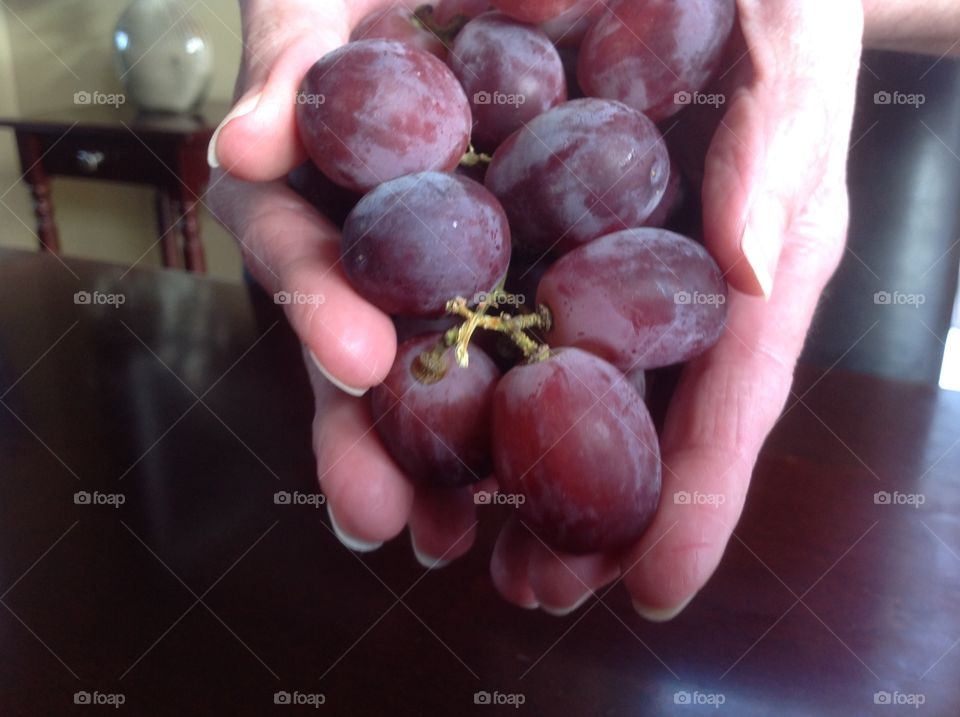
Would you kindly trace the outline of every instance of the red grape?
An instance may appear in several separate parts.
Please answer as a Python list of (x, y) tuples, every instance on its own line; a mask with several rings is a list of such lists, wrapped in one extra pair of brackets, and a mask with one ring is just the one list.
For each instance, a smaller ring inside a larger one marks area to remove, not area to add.
[(459, 34), (451, 49), (448, 63), (463, 86), (470, 101), (474, 120), (473, 141), (477, 148), (486, 151), (493, 151), (511, 134), (542, 113), (566, 100), (566, 84), (563, 64), (557, 51), (546, 35), (534, 27), (520, 23), (498, 13), (487, 13), (469, 22)]
[(459, 17), (470, 19), (490, 10), (492, 6), (488, 0), (441, 0), (434, 10), (434, 16), (437, 22), (442, 25), (448, 25)]
[(645, 226), (652, 227), (664, 227), (682, 203), (684, 192), (682, 176), (676, 162), (671, 158), (670, 166), (671, 166), (669, 179), (659, 205), (645, 222)]
[(407, 7), (395, 5), (372, 12), (355, 28), (351, 35), (351, 41), (375, 39), (390, 39), (409, 43), (441, 59), (446, 57), (447, 49), (443, 41), (416, 19), (412, 10)]
[(560, 348), (546, 361), (515, 367), (500, 381), (493, 400), (493, 450), (496, 475), (504, 493), (524, 495), (525, 500), (519, 508), (522, 520), (549, 545), (569, 553), (584, 553), (620, 549), (639, 539), (649, 523), (658, 505), (661, 478), (658, 440), (650, 416), (641, 397), (620, 371), (597, 357), (575, 348)]
[(599, 18), (606, 6), (601, 0), (576, 0), (574, 5), (556, 17), (542, 24), (541, 28), (558, 47), (578, 48), (582, 42), (593, 23)]
[(383, 383), (371, 391), (372, 416), (381, 438), (396, 462), (410, 479), (448, 487), (469, 484), (487, 477), (491, 470), (491, 419), (493, 394), (501, 374), (490, 358), (479, 348), (471, 347), (469, 368), (460, 368), (450, 348), (442, 357), (448, 372), (436, 383), (422, 383), (415, 374), (415, 363), (420, 355), (436, 346), (443, 334), (431, 334), (409, 340), (400, 346), (394, 365)]
[(732, 31), (736, 13), (735, 0), (620, 0), (610, 4), (608, 10), (596, 21), (583, 42), (578, 72), (581, 86), (588, 95), (620, 100), (658, 121), (673, 115), (684, 107), (682, 99), (678, 101), (677, 93), (687, 93), (688, 97), (702, 89), (719, 67), (724, 46)]
[(360, 294), (387, 313), (404, 315), (435, 316), (444, 313), (446, 302), (460, 295), (470, 300), (479, 293), (491, 290), (505, 276), (511, 256), (510, 231), (506, 216), (496, 199), (481, 185), (462, 176), (435, 172), (427, 172), (399, 178), (383, 184), (365, 196), (348, 217), (343, 230), (342, 259), (346, 275)]
[(506, 140), (495, 153), (486, 178), (486, 185), (501, 201), (510, 220), (516, 242), (520, 248), (540, 254), (552, 250), (560, 253), (614, 231), (641, 226), (659, 204), (668, 180), (669, 160), (665, 144), (656, 126), (642, 114), (618, 102), (588, 98), (565, 103), (540, 116)]
[(536, 24), (555, 18), (575, 4), (578, 0), (491, 0), (492, 4), (501, 12), (523, 22)]
[(326, 55), (309, 70), (303, 81), (298, 99), (297, 116), (301, 138), (312, 160), (329, 177), (342, 186), (359, 191), (367, 191), (384, 182), (411, 173), (429, 170), (452, 170), (460, 161), (468, 146), (472, 122), (469, 104), (460, 84), (450, 70), (437, 58), (410, 45), (388, 40), (364, 40), (348, 44)]
[(548, 270), (539, 287), (537, 302), (549, 306), (554, 324), (546, 337), (551, 346), (575, 346), (592, 352), (625, 371), (660, 367), (685, 361), (703, 352), (717, 341), (723, 330), (726, 317), (727, 286), (718, 267), (704, 248), (692, 240), (665, 230), (648, 228), (623, 231), (601, 238), (566, 255)]

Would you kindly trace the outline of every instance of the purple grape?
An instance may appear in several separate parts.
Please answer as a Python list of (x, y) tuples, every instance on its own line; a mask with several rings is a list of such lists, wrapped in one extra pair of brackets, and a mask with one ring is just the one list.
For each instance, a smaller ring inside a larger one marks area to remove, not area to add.
[(676, 162), (671, 158), (670, 176), (664, 193), (658, 206), (646, 221), (644, 226), (657, 228), (665, 226), (683, 202), (684, 196), (684, 190), (682, 176)]
[(588, 95), (619, 100), (659, 121), (673, 115), (685, 106), (684, 98), (702, 90), (720, 65), (723, 49), (732, 31), (736, 15), (735, 0), (619, 0), (610, 4), (607, 10), (594, 24), (582, 44), (578, 74), (581, 86)]
[(494, 196), (480, 184), (461, 176), (435, 172), (427, 172), (395, 179), (378, 187), (363, 198), (348, 217), (343, 230), (342, 259), (346, 275), (360, 294), (387, 313), (420, 316), (436, 316), (444, 313), (447, 301), (460, 296), (472, 300), (477, 294), (491, 290), (506, 275), (511, 255), (510, 231), (506, 216)]
[(592, 25), (601, 15), (606, 7), (604, 3), (599, 0), (577, 0), (573, 6), (553, 19), (543, 23), (540, 27), (558, 47), (579, 48)]
[(492, 401), (500, 373), (489, 357), (477, 347), (471, 347), (469, 368), (459, 367), (450, 348), (442, 357), (448, 372), (435, 383), (424, 383), (418, 378), (417, 359), (436, 346), (443, 334), (431, 334), (409, 340), (400, 346), (394, 365), (384, 382), (371, 391), (372, 416), (379, 434), (391, 455), (408, 477), (440, 487), (460, 486), (481, 480), (490, 474), (492, 466), (490, 445)]
[(462, 30), (453, 44), (448, 62), (463, 86), (471, 105), (474, 122), (473, 141), (477, 148), (484, 151), (493, 151), (511, 134), (542, 113), (566, 100), (566, 85), (563, 65), (555, 47), (542, 31), (498, 13), (486, 13), (469, 22)]
[(374, 11), (358, 24), (351, 35), (351, 41), (378, 39), (395, 40), (408, 43), (441, 59), (446, 59), (447, 49), (442, 39), (418, 21), (410, 8), (402, 6), (391, 6)]
[(491, 0), (492, 4), (501, 12), (519, 21), (535, 24), (540, 23), (556, 18), (575, 4), (578, 0)]
[(624, 371), (661, 367), (685, 361), (705, 351), (720, 338), (726, 318), (727, 286), (719, 269), (704, 247), (683, 236), (661, 229), (644, 228), (624, 231), (601, 238), (565, 256), (549, 269), (539, 286), (537, 302), (549, 306), (554, 324), (546, 336), (550, 346), (575, 346), (598, 355)]
[(622, 549), (641, 537), (657, 509), (661, 483), (659, 445), (649, 412), (635, 389), (617, 369), (595, 356), (575, 348), (560, 348), (547, 361), (519, 366), (505, 375), (495, 391), (493, 413), (493, 449), (495, 470), (502, 492), (523, 495), (525, 500), (519, 508), (523, 522), (552, 547), (572, 554)]
[(432, 55), (405, 43), (377, 39), (350, 43), (326, 55), (309, 70), (303, 81), (298, 99), (297, 118), (301, 138), (312, 160), (329, 177), (340, 185), (358, 191), (368, 191), (382, 183), (411, 173), (432, 170), (448, 171), (456, 167), (467, 149), (472, 122), (468, 100), (456, 78), (445, 64)]
[(448, 25), (459, 17), (470, 19), (490, 10), (492, 6), (488, 0), (441, 0), (435, 9), (434, 16), (437, 22), (442, 25)]
[(528, 252), (540, 254), (550, 251), (562, 253), (611, 232), (643, 225), (660, 202), (669, 177), (669, 159), (664, 142), (656, 126), (642, 114), (618, 102), (588, 98), (566, 103), (538, 117), (513, 135), (498, 149), (487, 172), (486, 185), (499, 198), (507, 213), (518, 246)]

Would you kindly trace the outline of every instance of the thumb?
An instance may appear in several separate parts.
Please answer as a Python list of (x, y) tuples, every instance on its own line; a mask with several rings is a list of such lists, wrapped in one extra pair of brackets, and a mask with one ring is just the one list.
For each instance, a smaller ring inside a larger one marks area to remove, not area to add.
[(733, 92), (727, 112), (714, 137), (706, 159), (703, 198), (706, 242), (733, 287), (750, 294), (771, 296), (784, 240), (795, 218), (800, 214), (834, 162), (845, 162), (850, 135), (843, 128), (851, 126), (860, 54), (863, 21), (861, 3), (851, 0), (828, 4), (786, 0), (777, 1), (740, 0), (740, 21), (753, 69), (751, 83)]
[(321, 56), (345, 43), (349, 35), (347, 14), (341, 2), (316, 2), (251, 0), (241, 3), (243, 33), (245, 40), (238, 85), (239, 100), (214, 133), (208, 149), (208, 161), (213, 168), (221, 166), (232, 175), (245, 181), (269, 181), (284, 176), (305, 159), (295, 120), (296, 98), (303, 75)]

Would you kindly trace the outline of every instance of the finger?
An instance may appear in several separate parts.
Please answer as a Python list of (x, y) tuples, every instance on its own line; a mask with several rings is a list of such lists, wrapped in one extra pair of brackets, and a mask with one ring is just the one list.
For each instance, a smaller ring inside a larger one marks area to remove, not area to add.
[[(807, 215), (797, 222), (803, 233), (791, 235), (778, 274), (778, 287), (769, 303), (735, 291), (731, 292), (727, 332), (712, 350), (687, 365), (672, 401), (662, 436), (663, 487), (659, 509), (649, 530), (623, 560), (624, 580), (639, 613), (653, 620), (668, 620), (682, 610), (715, 570), (740, 515), (756, 458), (765, 438), (777, 420), (791, 387), (794, 367), (823, 287), (839, 261), (846, 229), (846, 198), (842, 175), (816, 192)], [(809, 217), (823, 217), (814, 223)]]
[(340, 265), (339, 235), (336, 228), (281, 183), (250, 184), (222, 175), (222, 171), (214, 176), (216, 190), (211, 196), (211, 208), (215, 216), (237, 237), (247, 266), (262, 286), (284, 306), (289, 321), (302, 342), (310, 349), (319, 369), (340, 388), (355, 396), (382, 382), (392, 365), (396, 350), (395, 330), (388, 316), (361, 298), (350, 285)]
[(250, 181), (268, 181), (285, 175), (301, 162), (305, 156), (295, 124), (296, 96), (302, 79), (309, 67), (325, 54), (345, 43), (349, 35), (348, 20), (342, 2), (297, 2), (292, 0), (276, 3), (256, 0), (241, 3), (244, 49), (238, 81), (238, 102), (213, 134), (208, 151), (208, 160), (212, 167), (222, 166), (236, 177)]
[(502, 597), (510, 603), (528, 609), (535, 609), (540, 606), (530, 582), (529, 569), (530, 560), (535, 547), (536, 539), (520, 522), (518, 516), (511, 516), (503, 526), (497, 540), (491, 559), (491, 574), (494, 585)]
[(530, 584), (542, 609), (549, 614), (560, 617), (570, 614), (580, 607), (600, 588), (616, 579), (621, 574), (617, 557), (610, 555), (573, 555), (556, 552), (541, 541), (537, 540), (530, 555), (529, 564)]
[(390, 457), (373, 427), (367, 402), (350, 397), (330, 389), (329, 385), (317, 371), (308, 365), (317, 400), (317, 414), (314, 424), (314, 447), (317, 460), (319, 481), (326, 498), (331, 525), (338, 538), (349, 548), (362, 552), (373, 550), (400, 533), (409, 519), (413, 502), (413, 487)]
[(420, 564), (427, 568), (434, 569), (442, 568), (469, 551), (476, 539), (477, 519), (471, 488), (439, 489), (417, 486), (409, 524), (412, 545), (415, 556)]
[(860, 40), (863, 21), (861, 3), (847, 0), (834, 4), (810, 3), (797, 0), (769, 3), (758, 0), (739, 0), (740, 22), (753, 67), (753, 84), (735, 91), (727, 103), (729, 108), (713, 140), (706, 161), (703, 197), (706, 241), (732, 286), (749, 294), (770, 296), (785, 234), (825, 175), (829, 155), (846, 156), (845, 145), (852, 118), (860, 54)]

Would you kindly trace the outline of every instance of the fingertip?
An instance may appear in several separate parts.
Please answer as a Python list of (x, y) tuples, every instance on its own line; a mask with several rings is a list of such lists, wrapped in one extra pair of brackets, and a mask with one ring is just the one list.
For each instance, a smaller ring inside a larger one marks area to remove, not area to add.
[(616, 579), (619, 574), (619, 568), (616, 558), (604, 554), (576, 555), (558, 553), (538, 541), (534, 546), (529, 563), (530, 584), (543, 610), (554, 616), (565, 616), (579, 608), (600, 588)]
[(288, 265), (282, 273), (280, 283), (286, 290), (282, 294), (287, 315), (316, 368), (332, 383), (349, 395), (356, 397), (383, 382), (393, 365), (397, 349), (397, 338), (394, 324), (388, 315), (359, 296), (346, 279), (340, 267), (338, 242), (330, 239), (321, 242), (316, 251)]
[(678, 604), (671, 607), (661, 608), (650, 607), (634, 599), (632, 604), (635, 610), (641, 617), (650, 622), (659, 623), (664, 623), (672, 620), (685, 610), (696, 595), (695, 594), (682, 601)]
[(243, 109), (247, 111), (227, 117), (218, 129), (211, 143), (208, 160), (212, 160), (236, 178), (250, 182), (261, 182), (270, 181), (283, 177), (304, 161), (306, 156), (296, 125), (293, 98), (282, 99), (268, 88), (255, 96), (248, 98), (246, 107), (237, 106), (236, 110)]
[(529, 580), (528, 567), (534, 539), (515, 517), (511, 517), (503, 526), (496, 542), (490, 564), (491, 578), (496, 589), (504, 600), (525, 609), (536, 609), (540, 606)]
[(211, 169), (218, 169), (221, 165), (218, 149), (223, 132), (234, 120), (238, 120), (253, 111), (261, 99), (261, 92), (257, 90), (246, 94), (243, 98), (239, 100), (218, 125), (213, 134), (208, 146), (207, 160)]
[(350, 534), (340, 526), (335, 517), (333, 510), (328, 503), (327, 508), (328, 518), (331, 528), (335, 535), (342, 544), (349, 549), (355, 552), (364, 553), (372, 552), (382, 547), (383, 541), (364, 541)]
[(359, 301), (352, 316), (331, 312), (325, 317), (315, 315), (310, 321), (311, 330), (306, 338), (313, 361), (324, 376), (348, 395), (358, 397), (383, 382), (393, 365), (397, 349), (395, 329), (388, 316)]
[(409, 521), (409, 527), (413, 552), (420, 564), (431, 569), (440, 568), (461, 557), (469, 551), (475, 542), (477, 522), (473, 494), (469, 487), (452, 489), (435, 489), (417, 486)]
[(307, 352), (313, 364), (326, 380), (336, 388), (349, 396), (357, 398), (361, 398), (369, 391), (369, 387), (354, 387), (345, 383), (335, 376), (325, 367), (317, 356), (311, 350), (307, 349)]
[(322, 406), (322, 420), (316, 421), (316, 446), (319, 480), (326, 498), (332, 526), (344, 544), (352, 548), (381, 544), (399, 535), (407, 524), (413, 500), (413, 487), (393, 462), (372, 426), (366, 402), (340, 395), (332, 398)]

